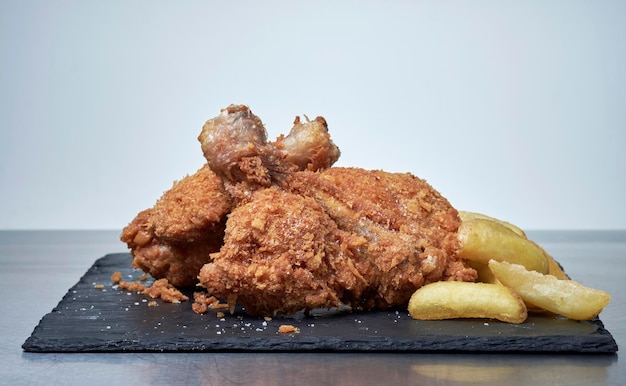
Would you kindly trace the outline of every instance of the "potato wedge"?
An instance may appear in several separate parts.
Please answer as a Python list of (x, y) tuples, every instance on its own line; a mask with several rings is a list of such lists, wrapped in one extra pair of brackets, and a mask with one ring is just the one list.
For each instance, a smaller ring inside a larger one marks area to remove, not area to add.
[(572, 280), (560, 280), (554, 276), (542, 274), (534, 271), (530, 271), (521, 265), (491, 260), (488, 264), (493, 273), (500, 282), (515, 291), (527, 302), (551, 312), (576, 320), (588, 320), (597, 316), (610, 301), (610, 296), (607, 292), (587, 287)]
[(437, 320), (459, 318), (484, 318), (495, 319), (511, 323), (522, 323), (527, 317), (527, 309), (522, 299), (510, 289), (505, 286), (494, 284), (446, 281), (432, 283), (422, 287), (413, 294), (409, 301), (408, 310), (412, 318), (422, 320)]
[(508, 228), (519, 235), (526, 238), (526, 234), (522, 229), (515, 225), (511, 223), (480, 213), (464, 211), (459, 211), (459, 216), (462, 221), (467, 221), (475, 219), (481, 219), (494, 221)]
[(460, 246), (458, 253), (459, 257), (487, 264), (490, 259), (509, 262), (522, 265), (528, 269), (548, 274), (549, 269), (548, 260), (543, 249), (533, 242), (521, 236), (505, 226), (495, 221), (476, 218), (467, 221), (463, 221), (458, 230), (458, 238)]
[(570, 278), (565, 272), (559, 263), (546, 251), (542, 247), (535, 243), (538, 247), (542, 249), (546, 258), (548, 262), (548, 274), (557, 277), (557, 279), (565, 280), (569, 280)]
[(478, 276), (476, 281), (483, 283), (498, 284), (502, 284), (495, 278), (495, 276), (487, 264), (480, 262), (468, 260), (468, 265), (477, 271)]

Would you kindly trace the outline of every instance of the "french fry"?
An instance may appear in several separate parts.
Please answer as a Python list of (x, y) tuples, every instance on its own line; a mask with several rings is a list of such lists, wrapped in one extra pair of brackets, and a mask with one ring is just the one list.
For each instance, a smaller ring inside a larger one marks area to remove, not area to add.
[(522, 229), (515, 225), (511, 223), (480, 213), (465, 211), (459, 211), (458, 213), (461, 220), (463, 221), (467, 221), (475, 219), (481, 219), (494, 221), (508, 228), (522, 237), (526, 238), (526, 234)]
[(548, 311), (576, 320), (589, 320), (598, 315), (610, 301), (610, 295), (603, 291), (587, 287), (573, 280), (559, 280), (556, 276), (542, 274), (534, 271), (530, 271), (520, 265), (490, 260), (488, 264), (494, 274), (499, 281), (520, 295), (525, 301)]
[(522, 265), (528, 269), (548, 274), (549, 266), (545, 251), (536, 244), (496, 221), (479, 218), (475, 218), (467, 221), (462, 221), (458, 231), (459, 246), (458, 257), (486, 264), (492, 259), (509, 262)]
[(522, 323), (527, 317), (527, 309), (522, 299), (508, 287), (495, 284), (446, 281), (442, 281), (429, 284), (418, 289), (409, 300), (408, 310), (412, 318), (422, 320), (437, 320), (459, 318), (484, 318), (495, 319), (511, 323)]

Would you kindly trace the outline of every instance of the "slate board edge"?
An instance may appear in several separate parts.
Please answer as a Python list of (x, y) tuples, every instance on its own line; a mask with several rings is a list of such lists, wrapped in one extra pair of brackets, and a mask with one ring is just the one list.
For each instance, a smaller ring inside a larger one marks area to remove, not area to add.
[(194, 341), (190, 340), (179, 343), (165, 342), (161, 345), (157, 344), (150, 348), (137, 349), (137, 340), (113, 341), (86, 341), (79, 350), (74, 346), (64, 344), (63, 340), (54, 341), (49, 339), (41, 340), (35, 337), (31, 337), (23, 345), (24, 351), (28, 352), (49, 353), (134, 353), (157, 352), (310, 352), (450, 352), (465, 353), (469, 352), (514, 353), (565, 353), (579, 354), (584, 353), (597, 355), (604, 354), (615, 354), (618, 348), (611, 339), (601, 342), (595, 341), (591, 344), (585, 341), (577, 342), (569, 342), (555, 346), (550, 340), (544, 343), (536, 339), (532, 348), (519, 339), (513, 338), (494, 339), (478, 338), (469, 338), (465, 340), (455, 339), (454, 343), (443, 341), (438, 337), (431, 339), (421, 339), (417, 341), (394, 341), (387, 344), (377, 344), (373, 349), (371, 341), (360, 341), (322, 342), (297, 340), (287, 341), (269, 341), (262, 339), (251, 339), (243, 346), (240, 338), (231, 343), (228, 339), (218, 341), (202, 340)]

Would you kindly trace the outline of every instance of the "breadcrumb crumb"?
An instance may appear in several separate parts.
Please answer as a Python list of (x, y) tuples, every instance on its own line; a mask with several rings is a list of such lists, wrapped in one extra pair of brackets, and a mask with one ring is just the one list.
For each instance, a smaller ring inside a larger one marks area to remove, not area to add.
[(141, 292), (143, 293), (146, 289), (146, 287), (142, 284), (138, 282), (134, 281), (133, 282), (120, 281), (118, 284), (120, 289), (125, 290), (131, 292)]
[(149, 288), (145, 288), (142, 293), (151, 297), (152, 298), (161, 298), (163, 301), (173, 303), (179, 303), (182, 301), (186, 301), (190, 299), (179, 290), (171, 284), (169, 282), (167, 279), (163, 278), (155, 281)]
[(122, 279), (122, 275), (121, 272), (117, 271), (113, 273), (111, 277), (111, 281), (115, 284), (119, 284), (120, 283)]
[[(138, 281), (127, 282), (121, 280), (122, 276), (121, 272), (114, 272), (111, 277), (112, 282), (118, 285), (119, 289), (131, 292), (139, 292), (154, 299), (159, 298), (166, 302), (175, 303), (179, 303), (183, 301), (187, 301), (188, 297), (175, 287), (166, 279), (160, 279), (155, 281), (151, 286), (147, 286)], [(157, 302), (150, 302), (148, 306), (155, 306)]]
[(296, 327), (292, 325), (280, 325), (278, 329), (278, 332), (283, 334), (292, 333), (298, 333), (300, 332), (299, 328)]
[(205, 292), (194, 292), (194, 302), (192, 305), (192, 309), (195, 313), (199, 314), (203, 314), (211, 310), (221, 310), (228, 309), (230, 305), (223, 303), (217, 298)]

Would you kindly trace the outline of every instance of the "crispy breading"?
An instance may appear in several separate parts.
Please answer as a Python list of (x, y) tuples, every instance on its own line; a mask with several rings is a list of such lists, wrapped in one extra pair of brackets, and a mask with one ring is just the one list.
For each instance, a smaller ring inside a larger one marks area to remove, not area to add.
[(161, 298), (163, 301), (173, 303), (179, 303), (183, 301), (187, 301), (188, 297), (185, 295), (168, 281), (167, 279), (163, 278), (155, 281), (151, 286), (144, 289), (142, 293), (151, 297), (152, 298)]
[(213, 254), (213, 261), (202, 268), (199, 278), (208, 291), (220, 297), (234, 299), (245, 307), (248, 313), (257, 315), (288, 314), (302, 309), (327, 308), (347, 304), (360, 309), (387, 308), (405, 304), (416, 289), (430, 282), (448, 279), (474, 281), (477, 273), (455, 257), (457, 245), (455, 231), (459, 223), (456, 211), (445, 199), (424, 181), (409, 174), (396, 174), (352, 168), (331, 168), (321, 172), (301, 172), (293, 174), (286, 189), (272, 188), (255, 192), (249, 202), (233, 210), (227, 223), (225, 242), (219, 253)]
[(234, 209), (229, 216), (224, 244), (220, 251), (212, 255), (213, 261), (202, 268), (199, 275), (201, 284), (207, 287), (208, 292), (224, 299), (235, 300), (244, 306), (248, 313), (256, 315), (271, 315), (277, 312), (289, 314), (304, 308), (333, 307), (341, 305), (332, 267), (340, 257), (337, 229), (333, 222), (313, 199), (293, 194), (274, 188), (256, 191), (250, 202)]
[(206, 238), (207, 233), (212, 232), (223, 226), (224, 219), (231, 208), (231, 200), (224, 188), (222, 180), (206, 164), (196, 172), (174, 183), (173, 187), (164, 193), (149, 212), (148, 221), (152, 231), (157, 238), (165, 240), (193, 242), (197, 240)]
[(210, 253), (218, 251), (222, 243), (226, 217), (231, 207), (230, 197), (225, 190), (221, 179), (205, 165), (196, 172), (175, 183), (171, 189), (165, 192), (153, 207), (140, 212), (130, 224), (122, 230), (121, 240), (127, 243), (133, 255), (133, 266), (143, 270), (156, 278), (166, 278), (175, 286), (194, 286), (197, 282), (197, 275), (202, 265), (210, 261)]
[(184, 287), (194, 286), (197, 282), (197, 275), (201, 267), (210, 261), (210, 254), (219, 250), (222, 244), (223, 232), (223, 225), (213, 231), (208, 232), (203, 239), (199, 239), (193, 242), (164, 240), (155, 236), (149, 222), (151, 208), (139, 213), (129, 225), (123, 229), (121, 240), (127, 243), (133, 256), (132, 265), (150, 274), (156, 278), (166, 278), (174, 285)]
[[(477, 272), (457, 257), (459, 216), (451, 204), (426, 182), (412, 175), (354, 168), (331, 167), (341, 153), (329, 137), (327, 121), (321, 117), (303, 123), (297, 117), (290, 133), (269, 143), (262, 121), (244, 105), (231, 105), (206, 122), (198, 138), (208, 165), (174, 185), (152, 208), (141, 212), (123, 231), (122, 240), (128, 244), (134, 257), (133, 265), (146, 271), (156, 278), (167, 278), (173, 285), (193, 285), (199, 280), (209, 293), (226, 301), (232, 311), (238, 301), (249, 313), (258, 315), (289, 314), (305, 309), (336, 307), (345, 304), (360, 309), (386, 308), (406, 305), (413, 291), (428, 283), (441, 280), (474, 281)], [(205, 311), (200, 301), (197, 310)]]

